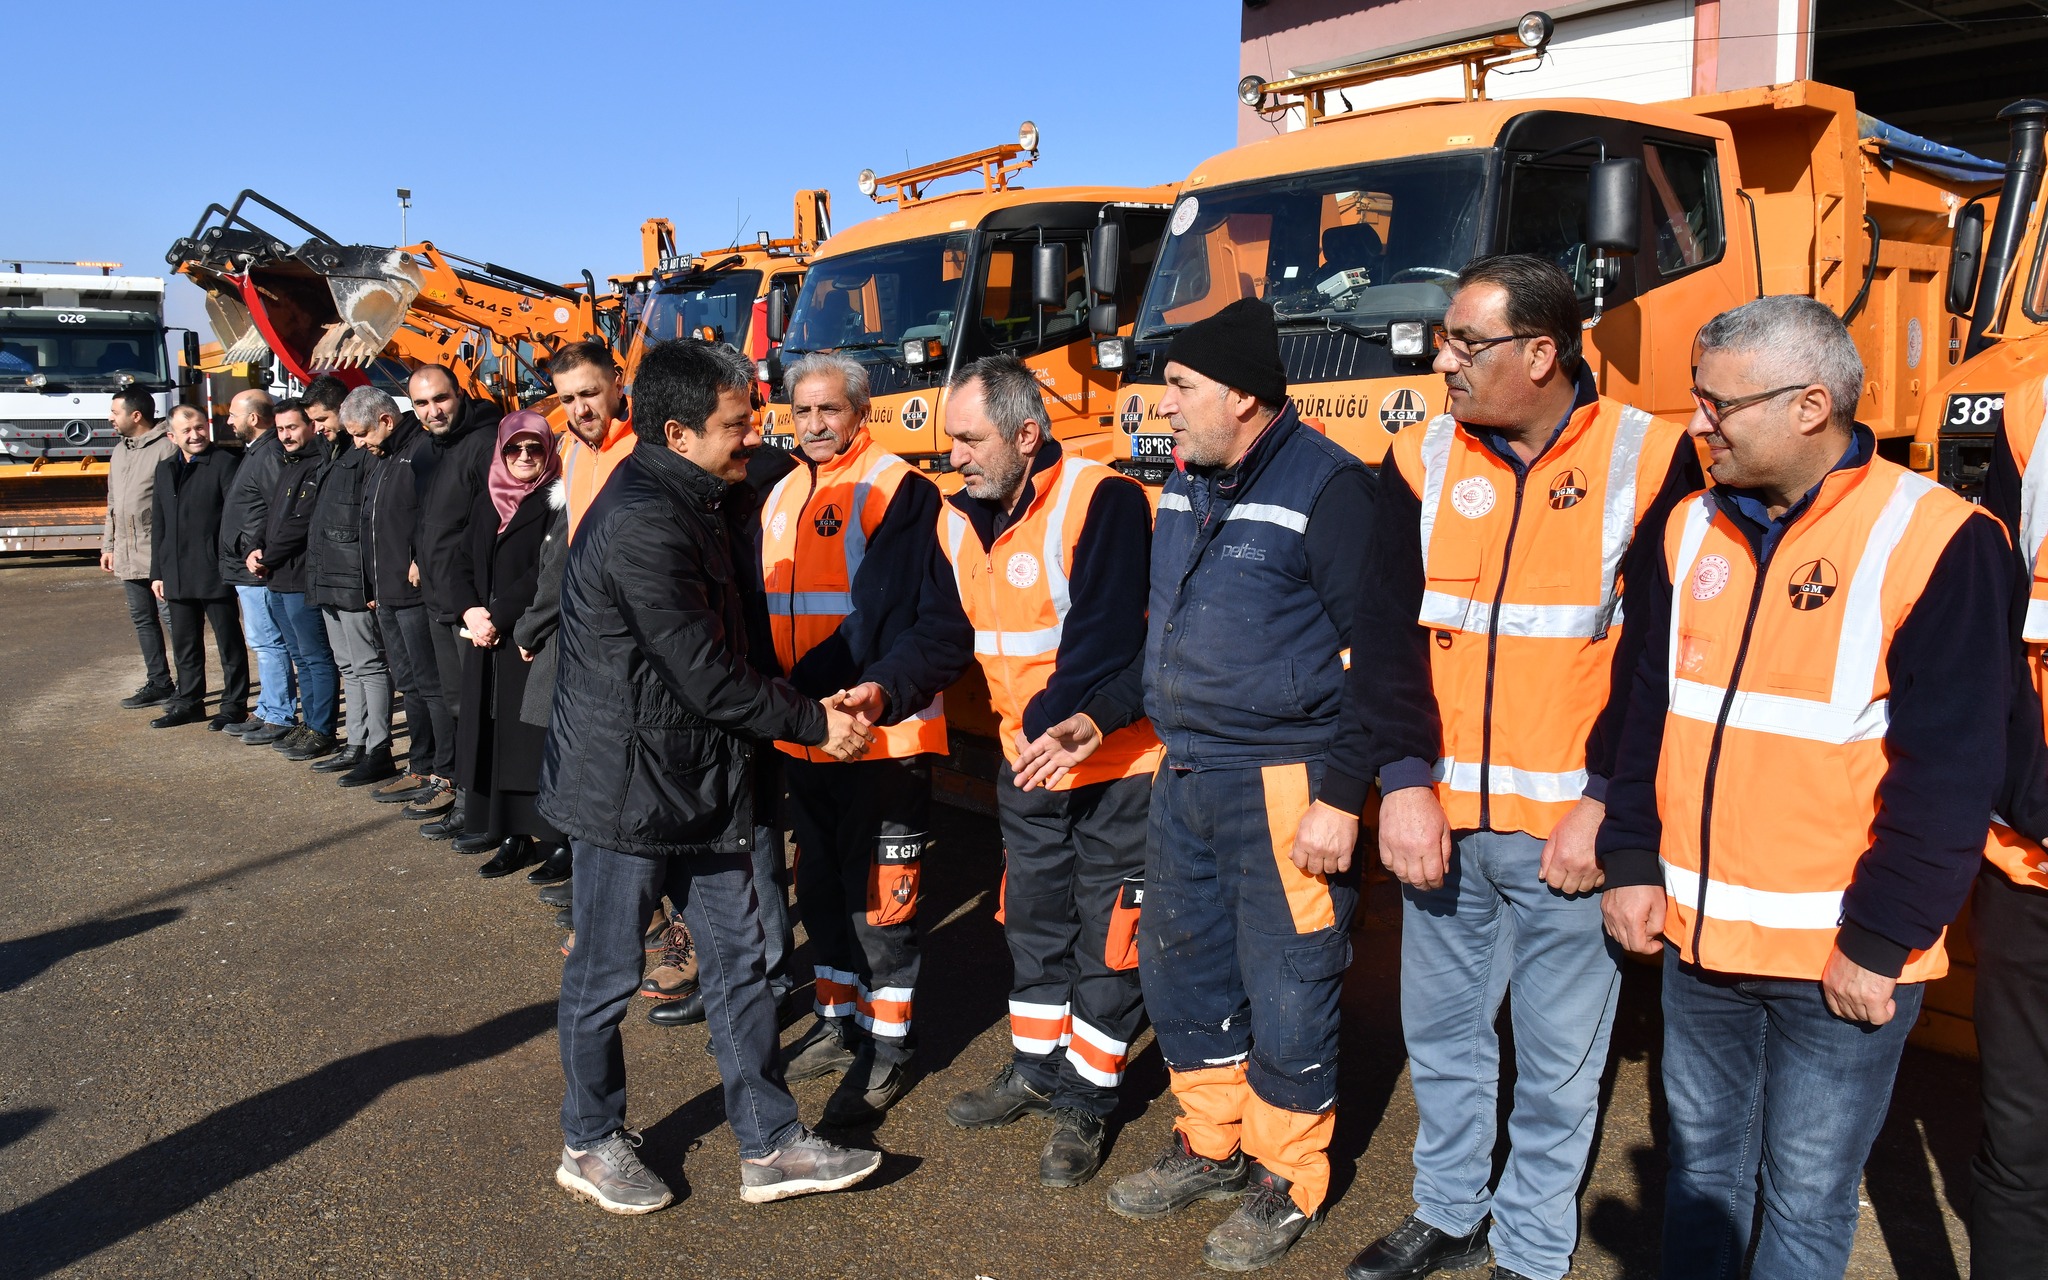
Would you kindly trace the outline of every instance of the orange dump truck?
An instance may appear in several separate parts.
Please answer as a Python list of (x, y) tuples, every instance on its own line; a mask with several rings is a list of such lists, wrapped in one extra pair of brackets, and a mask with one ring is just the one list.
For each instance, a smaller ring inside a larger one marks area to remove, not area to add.
[[(1222, 153), (1198, 165), (1184, 182), (1130, 339), (1102, 337), (1098, 357), (1122, 374), (1123, 468), (1151, 481), (1164, 480), (1172, 441), (1156, 411), (1170, 335), (1243, 296), (1268, 300), (1278, 316), (1291, 390), (1300, 411), (1368, 463), (1378, 463), (1398, 428), (1444, 411), (1443, 382), (1430, 368), (1450, 281), (1470, 258), (1497, 252), (1531, 253), (1555, 262), (1577, 281), (1589, 327), (1586, 351), (1602, 392), (1662, 415), (1689, 418), (1692, 337), (1717, 312), (1769, 292), (1812, 295), (1845, 317), (1869, 368), (1861, 412), (1887, 455), (1932, 469), (1931, 451), (1910, 448), (1924, 406), (1941, 371), (1951, 219), (1982, 185), (1935, 175), (1864, 139), (1850, 93), (1807, 81), (1648, 105), (1589, 99), (1485, 99), (1487, 71), (1541, 55), (1550, 19), (1531, 13), (1513, 31), (1282, 82), (1245, 78), (1239, 97), (1276, 121), (1291, 114), (1304, 126)], [(1466, 99), (1341, 111), (1349, 88), (1445, 66), (1465, 67)]]

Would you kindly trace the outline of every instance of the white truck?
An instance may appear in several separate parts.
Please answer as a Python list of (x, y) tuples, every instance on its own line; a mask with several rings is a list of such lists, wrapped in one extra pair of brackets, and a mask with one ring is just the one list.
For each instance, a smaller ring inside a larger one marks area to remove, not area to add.
[(157, 277), (23, 272), (15, 262), (16, 271), (0, 271), (0, 551), (90, 550), (98, 547), (105, 504), (107, 464), (117, 440), (108, 418), (113, 394), (132, 385), (150, 392), (160, 419), (175, 401), (175, 376), (166, 347), (163, 317), (165, 282)]

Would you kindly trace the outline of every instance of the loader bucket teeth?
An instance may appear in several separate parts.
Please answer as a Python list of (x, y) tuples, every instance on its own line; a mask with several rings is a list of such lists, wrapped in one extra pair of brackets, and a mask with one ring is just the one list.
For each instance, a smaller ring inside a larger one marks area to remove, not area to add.
[(343, 363), (343, 367), (358, 367), (375, 359), (394, 335), (424, 283), (420, 271), (405, 253), (393, 249), (308, 242), (294, 256), (326, 281), (344, 333), (324, 336), (313, 359), (317, 365), (323, 357)]

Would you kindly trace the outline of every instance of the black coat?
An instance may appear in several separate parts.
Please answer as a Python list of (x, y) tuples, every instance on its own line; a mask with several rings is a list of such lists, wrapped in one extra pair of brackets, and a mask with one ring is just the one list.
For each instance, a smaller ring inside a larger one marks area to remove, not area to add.
[(306, 564), (306, 592), (309, 603), (361, 613), (369, 607), (370, 596), (365, 576), (365, 552), (362, 543), (362, 492), (370, 455), (365, 448), (351, 445), (327, 463), (321, 478), (313, 512)]
[(381, 606), (399, 608), (422, 604), (421, 590), (410, 581), (409, 571), (415, 560), (420, 497), (439, 459), (430, 437), (411, 415), (406, 413), (366, 466), (362, 516), (366, 553), (366, 569), (373, 597)]
[(525, 497), (503, 533), (496, 531), (498, 515), (488, 493), (480, 495), (466, 524), (471, 534), (465, 560), (472, 565), (472, 589), (500, 633), (500, 644), (488, 650), (464, 641), (461, 713), (457, 719), (456, 785), (481, 794), (537, 791), (545, 727), (523, 722), (519, 715), (532, 665), (519, 656), (513, 630), (534, 603), (543, 546), (550, 531), (566, 526), (566, 502), (558, 486), (548, 485)]
[(266, 524), (268, 502), (281, 467), (283, 448), (274, 432), (266, 432), (246, 447), (222, 513), (219, 537), (220, 574), (225, 582), (237, 585), (261, 585), (264, 580), (248, 571), (245, 561), (250, 550), (261, 543)]
[(151, 578), (164, 584), (164, 597), (184, 600), (215, 599), (232, 596), (234, 588), (221, 577), (218, 544), (222, 513), (241, 458), (237, 452), (212, 447), (188, 462), (178, 453), (158, 462), (154, 483), (152, 529)]
[(316, 438), (296, 453), (278, 450), (278, 473), (266, 506), (266, 521), (256, 545), (263, 549), (263, 560), (268, 572), (263, 582), (273, 592), (302, 594), (307, 592), (309, 540), (322, 479), (327, 466), (322, 445)]
[(824, 709), (782, 680), (762, 675), (747, 664), (744, 607), (730, 531), (722, 508), (727, 485), (669, 451), (642, 441), (618, 468), (585, 514), (569, 547), (562, 588), (556, 687), (543, 757), (538, 808), (562, 833), (603, 847), (647, 856), (746, 851), (753, 845), (753, 752), (776, 740), (818, 745), (827, 735)]
[(464, 398), (447, 433), (430, 437), (437, 460), (421, 497), (415, 546), (423, 596), (434, 622), (457, 624), (466, 608), (482, 602), (469, 597), (470, 572), (467, 560), (467, 534), (471, 508), (484, 490), (503, 410), (491, 402)]

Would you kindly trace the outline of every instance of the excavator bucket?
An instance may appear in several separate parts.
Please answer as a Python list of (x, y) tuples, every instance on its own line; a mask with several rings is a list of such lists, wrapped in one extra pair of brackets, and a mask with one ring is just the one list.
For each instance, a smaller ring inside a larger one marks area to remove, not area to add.
[(338, 245), (309, 240), (293, 256), (326, 281), (338, 319), (326, 325), (308, 360), (314, 370), (366, 367), (378, 358), (405, 318), (409, 308), (423, 287), (422, 273), (404, 250), (370, 246)]
[(248, 308), (237, 291), (216, 276), (217, 285), (197, 280), (205, 294), (204, 307), (212, 328), (224, 349), (222, 359), (224, 363), (251, 363), (262, 360), (272, 353), (269, 345), (255, 325)]

